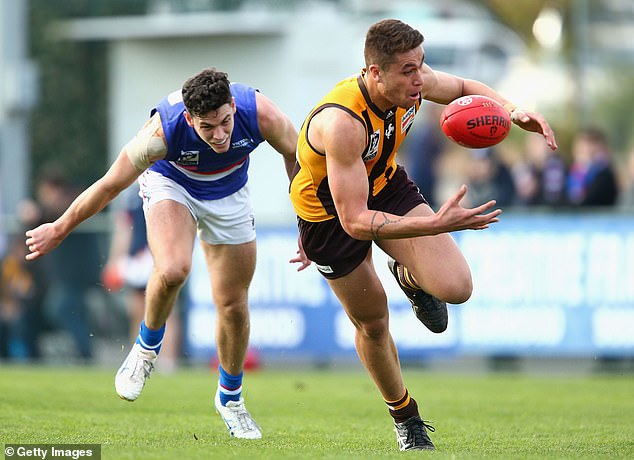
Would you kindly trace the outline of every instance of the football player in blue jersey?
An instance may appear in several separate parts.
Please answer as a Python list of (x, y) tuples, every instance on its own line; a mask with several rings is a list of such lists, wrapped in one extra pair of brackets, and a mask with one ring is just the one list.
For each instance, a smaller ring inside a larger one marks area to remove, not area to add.
[[(132, 402), (138, 398), (158, 356), (165, 331), (166, 321), (191, 269), (194, 244), (198, 234), (209, 273), (216, 313), (216, 343), (219, 361), (219, 380), (214, 403), (232, 436), (248, 439), (262, 438), (261, 430), (247, 411), (241, 394), (243, 371), (249, 340), (248, 290), (256, 265), (256, 237), (253, 212), (247, 185), (247, 174), (250, 153), (264, 140), (282, 155), (289, 180), (294, 169), (297, 131), (288, 117), (272, 102), (254, 88), (229, 81), (227, 74), (213, 69), (205, 69), (187, 80), (180, 90), (170, 94), (155, 107), (145, 125), (122, 150), (107, 172), (80, 195), (57, 220), (26, 232), (27, 260), (33, 260), (51, 251), (82, 222), (100, 211), (138, 178), (146, 220), (148, 241), (155, 264), (146, 288), (145, 313), (137, 339), (115, 377), (115, 388), (121, 398)], [(309, 264), (300, 248), (298, 260), (301, 269)]]

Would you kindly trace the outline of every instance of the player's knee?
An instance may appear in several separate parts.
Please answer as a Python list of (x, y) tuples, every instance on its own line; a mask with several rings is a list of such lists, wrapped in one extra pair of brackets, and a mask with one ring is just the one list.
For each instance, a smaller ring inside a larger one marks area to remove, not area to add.
[(247, 324), (249, 319), (248, 306), (245, 301), (243, 301), (236, 299), (233, 301), (226, 299), (224, 300), (214, 302), (217, 314), (219, 319), (224, 322), (229, 322), (235, 324)]
[(358, 322), (358, 329), (361, 334), (365, 337), (370, 340), (382, 340), (385, 336), (389, 334), (387, 317), (383, 318), (376, 318), (376, 319)]
[(455, 281), (446, 285), (443, 293), (437, 297), (441, 298), (447, 302), (453, 304), (461, 304), (467, 301), (471, 297), (473, 290), (473, 283), (470, 275), (453, 280)]
[(157, 273), (163, 285), (169, 288), (182, 286), (185, 282), (190, 272), (191, 268), (191, 264), (180, 264), (174, 263), (161, 268), (157, 268)]

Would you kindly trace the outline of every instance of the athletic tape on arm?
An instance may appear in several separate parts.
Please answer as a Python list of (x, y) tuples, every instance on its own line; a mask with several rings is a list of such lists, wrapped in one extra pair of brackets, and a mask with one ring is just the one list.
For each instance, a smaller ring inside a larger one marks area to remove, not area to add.
[(155, 162), (160, 159), (164, 158), (167, 153), (167, 148), (164, 140), (161, 134), (162, 128), (159, 115), (155, 114), (137, 134), (124, 148), (128, 157), (135, 167), (140, 170), (145, 170)]

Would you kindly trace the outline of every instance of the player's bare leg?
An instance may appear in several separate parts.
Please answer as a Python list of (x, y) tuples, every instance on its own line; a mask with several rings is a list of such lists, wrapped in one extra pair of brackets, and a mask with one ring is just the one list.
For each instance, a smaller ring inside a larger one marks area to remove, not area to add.
[(164, 200), (152, 205), (146, 217), (147, 223), (148, 243), (153, 255), (154, 267), (147, 284), (146, 293), (145, 319), (141, 326), (139, 336), (128, 356), (117, 373), (115, 380), (115, 388), (122, 399), (133, 401), (137, 399), (144, 387), (146, 381), (154, 367), (162, 342), (166, 322), (181, 288), (190, 272), (193, 247), (196, 231), (195, 222), (188, 209), (175, 201)]
[(150, 277), (146, 291), (146, 304), (145, 319), (147, 326), (154, 329), (162, 326), (166, 321), (183, 285), (191, 270), (193, 248), (196, 234), (196, 222), (187, 208), (179, 203), (169, 200), (163, 200), (153, 205), (147, 215), (147, 224), (148, 242), (154, 261), (154, 267)]
[(369, 251), (365, 261), (349, 274), (343, 277), (328, 281), (355, 327), (355, 345), (360, 359), (370, 374), (383, 397), (393, 418), (398, 443), (401, 450), (419, 449), (432, 450), (434, 446), (427, 434), (427, 429), (434, 430), (420, 418), (416, 401), (410, 396), (404, 385), (397, 350), (389, 330), (389, 316), (386, 294), (376, 274)]
[(402, 379), (400, 365), (396, 348), (388, 328), (389, 316), (386, 294), (374, 269), (370, 251), (362, 264), (346, 276), (328, 281), (333, 291), (338, 298), (355, 327), (355, 344), (360, 360), (369, 372), (385, 400), (396, 400), (402, 396), (405, 390)]
[(235, 245), (212, 245), (201, 242), (210, 275), (216, 314), (216, 343), (219, 362), (219, 385), (214, 400), (215, 407), (229, 430), (231, 436), (247, 439), (257, 439), (262, 437), (260, 428), (245, 408), (244, 400), (241, 396), (243, 369), (248, 347), (250, 327), (248, 304), (248, 289), (254, 274), (256, 262), (256, 241)]
[(252, 242), (236, 245), (211, 245), (201, 241), (211, 280), (212, 292), (217, 315), (216, 328), (216, 336), (218, 355), (220, 363), (229, 373), (236, 374), (241, 372), (247, 352), (249, 335), (248, 289), (254, 274), (256, 261), (256, 242)]
[[(472, 291), (471, 274), (467, 263), (450, 234), (395, 240), (381, 240), (376, 243), (392, 257), (388, 262), (388, 266), (398, 284), (406, 295), (417, 318), (430, 330), (435, 333), (443, 333), (448, 326), (448, 317), (447, 302), (457, 304), (465, 302), (470, 296)], [(428, 205), (421, 205), (411, 211), (407, 215), (425, 216), (434, 213)]]
[[(440, 235), (403, 239), (381, 240), (376, 243), (388, 254), (407, 268), (420, 288), (432, 295), (449, 303), (456, 304), (464, 303), (470, 297), (473, 287), (470, 269), (467, 262), (453, 238), (450, 234), (445, 233)], [(435, 213), (428, 205), (422, 204), (411, 210), (406, 216), (427, 216)]]

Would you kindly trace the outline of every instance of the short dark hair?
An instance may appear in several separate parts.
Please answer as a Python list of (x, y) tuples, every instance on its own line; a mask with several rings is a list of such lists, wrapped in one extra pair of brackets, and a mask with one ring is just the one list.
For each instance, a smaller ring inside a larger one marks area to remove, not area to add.
[(393, 61), (394, 54), (406, 52), (416, 48), (421, 45), (424, 40), (422, 33), (399, 20), (393, 19), (384, 19), (372, 25), (369, 29), (366, 35), (364, 54), (366, 67), (372, 64), (376, 64), (382, 68), (387, 68)]
[(215, 68), (207, 68), (187, 79), (182, 87), (182, 96), (185, 107), (192, 116), (200, 117), (220, 107), (225, 104), (231, 104), (232, 97), (230, 89), (230, 84), (226, 73), (217, 71)]
[(599, 145), (607, 147), (608, 143), (608, 139), (606, 133), (600, 128), (596, 126), (586, 126), (581, 129), (577, 134), (577, 138), (583, 139), (596, 145)]

